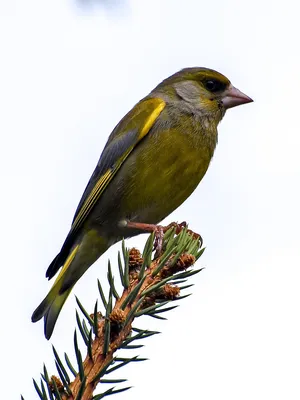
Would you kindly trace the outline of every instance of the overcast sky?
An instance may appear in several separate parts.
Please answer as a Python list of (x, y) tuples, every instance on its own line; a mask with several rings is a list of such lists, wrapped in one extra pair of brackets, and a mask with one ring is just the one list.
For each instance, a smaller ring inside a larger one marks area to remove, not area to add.
[[(89, 270), (76, 286), (63, 310), (50, 343), (44, 339), (42, 322), (34, 325), (30, 321), (31, 314), (51, 286), (45, 278), (46, 268), (57, 253), (67, 233), (77, 204), (109, 134), (121, 117), (162, 79), (180, 69), (189, 66), (204, 66), (216, 69), (228, 76), (232, 83), (255, 100), (252, 104), (229, 110), (219, 128), (219, 143), (209, 171), (196, 191), (166, 222), (188, 220), (192, 229), (202, 234), (207, 250), (196, 266), (207, 268), (194, 278), (193, 296), (181, 302), (180, 308), (170, 312), (167, 323), (146, 318), (135, 325), (141, 328), (160, 330), (162, 335), (145, 340), (145, 347), (134, 353), (151, 360), (119, 370), (115, 377), (128, 378), (133, 390), (116, 396), (121, 399), (187, 398), (211, 400), (299, 399), (300, 354), (299, 293), (300, 269), (299, 242), (300, 166), (299, 103), (300, 77), (298, 2), (218, 0), (211, 2), (196, 0), (142, 0), (114, 1), (111, 7), (100, 7), (91, 1), (86, 8), (76, 1), (0, 0), (0, 84), (1, 242), (1, 331), (0, 335), (2, 398), (15, 399), (22, 393), (26, 400), (37, 399), (31, 377), (38, 379), (44, 361), (50, 373), (55, 373), (51, 348), (53, 342), (60, 354), (66, 351), (73, 356), (72, 340), (75, 323), (75, 293), (91, 313), (97, 295), (96, 278), (106, 279), (107, 258), (111, 259), (116, 274), (116, 256), (119, 245), (114, 246)], [(132, 239), (129, 244), (142, 248), (146, 236)]]

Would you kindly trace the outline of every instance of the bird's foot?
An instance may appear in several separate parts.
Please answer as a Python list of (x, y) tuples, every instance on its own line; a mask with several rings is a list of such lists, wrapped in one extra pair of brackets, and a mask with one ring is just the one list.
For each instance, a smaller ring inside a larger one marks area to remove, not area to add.
[(154, 246), (153, 250), (156, 250), (155, 257), (159, 257), (161, 255), (162, 251), (162, 246), (164, 234), (169, 228), (169, 225), (168, 227), (164, 227), (160, 225), (143, 223), (130, 221), (127, 221), (126, 227), (131, 228), (138, 229), (147, 232), (154, 232), (155, 236)]
[[(164, 235), (170, 228), (175, 228), (175, 232), (177, 236), (183, 229), (187, 227), (187, 223), (184, 221), (180, 223), (173, 222), (166, 226), (157, 225), (153, 224), (149, 224), (137, 222), (127, 221), (126, 227), (130, 228), (139, 229), (146, 232), (155, 232), (155, 237), (154, 246), (153, 250), (155, 250), (155, 258), (159, 257), (162, 253), (163, 241)], [(202, 247), (203, 242), (200, 235), (188, 229), (188, 233), (192, 235), (195, 239), (199, 239)]]
[[(170, 229), (173, 228), (175, 228), (175, 232), (177, 236), (183, 229), (188, 227), (188, 224), (184, 221), (180, 223), (174, 222), (170, 223), (168, 226), (164, 227), (163, 228), (163, 233), (164, 233)], [(197, 233), (189, 229), (187, 229), (187, 232), (196, 240), (198, 239), (200, 243), (200, 248), (201, 248), (203, 244), (203, 240), (200, 234)]]

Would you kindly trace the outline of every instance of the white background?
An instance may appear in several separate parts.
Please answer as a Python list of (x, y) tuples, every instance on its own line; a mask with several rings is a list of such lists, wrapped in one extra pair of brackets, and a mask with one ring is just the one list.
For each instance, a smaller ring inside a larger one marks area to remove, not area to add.
[[(133, 353), (151, 360), (119, 370), (115, 377), (128, 378), (133, 389), (117, 396), (121, 399), (186, 398), (212, 400), (299, 399), (300, 352), (299, 295), (300, 267), (299, 244), (299, 178), (300, 168), (299, 101), (300, 77), (298, 5), (296, 1), (274, 2), (250, 1), (148, 0), (114, 1), (111, 7), (90, 2), (60, 1), (0, 0), (0, 127), (1, 198), (1, 328), (0, 332), (1, 376), (1, 398), (16, 399), (21, 392), (26, 399), (37, 399), (31, 379), (38, 379), (43, 363), (54, 373), (51, 345), (44, 339), (42, 323), (33, 325), (30, 321), (31, 313), (51, 286), (44, 276), (47, 266), (58, 251), (68, 230), (77, 204), (109, 133), (122, 116), (163, 78), (186, 66), (208, 66), (228, 75), (234, 85), (253, 98), (256, 102), (229, 111), (219, 127), (219, 145), (207, 175), (194, 194), (166, 222), (188, 220), (192, 229), (201, 233), (207, 249), (197, 266), (207, 268), (194, 278), (193, 296), (181, 302), (180, 308), (169, 313), (167, 322), (146, 319), (139, 321), (138, 327), (161, 330), (162, 334), (144, 341), (145, 347)], [(120, 246), (116, 245), (95, 264), (79, 282), (64, 308), (51, 341), (62, 355), (64, 350), (73, 355), (72, 339), (75, 323), (74, 292), (91, 312), (97, 295), (96, 278), (106, 281), (107, 258), (111, 258), (116, 275), (116, 254)], [(146, 236), (132, 239), (131, 244), (142, 248)]]

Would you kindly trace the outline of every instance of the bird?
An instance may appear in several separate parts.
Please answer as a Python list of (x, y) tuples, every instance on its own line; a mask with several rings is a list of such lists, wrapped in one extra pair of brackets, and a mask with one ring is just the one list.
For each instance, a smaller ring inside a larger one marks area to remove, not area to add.
[(70, 230), (59, 252), (46, 271), (46, 276), (49, 280), (58, 274), (50, 291), (32, 315), (32, 323), (44, 318), (44, 332), (46, 339), (50, 339), (60, 312), (73, 287), (91, 265), (111, 246), (124, 238), (128, 238), (148, 231), (155, 231), (159, 223), (177, 208), (190, 196), (204, 176), (208, 168), (218, 141), (217, 127), (228, 109), (254, 101), (249, 97), (240, 91), (222, 74), (212, 69), (201, 67), (189, 67), (181, 70), (166, 78), (132, 108), (115, 127), (109, 136), (95, 169), (84, 191), (74, 216)]

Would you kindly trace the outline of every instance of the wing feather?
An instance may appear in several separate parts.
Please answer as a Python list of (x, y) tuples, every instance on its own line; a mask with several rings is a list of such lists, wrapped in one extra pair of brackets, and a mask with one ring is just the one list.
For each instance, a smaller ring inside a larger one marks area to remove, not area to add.
[[(147, 135), (155, 121), (165, 106), (165, 104), (163, 100), (155, 98), (146, 100), (138, 104), (131, 112), (133, 115), (130, 120), (130, 125), (134, 122), (135, 129), (130, 131), (135, 133), (124, 132), (121, 128), (122, 135), (127, 135), (130, 140), (125, 149), (121, 147), (119, 143), (120, 137), (120, 130), (117, 125), (115, 135), (117, 139), (115, 144), (112, 140), (109, 146), (106, 147), (104, 152), (100, 159), (96, 169), (103, 170), (102, 162), (108, 155), (104, 153), (111, 152), (110, 146), (117, 145), (119, 151), (113, 151), (114, 156), (110, 161), (109, 166), (105, 172), (101, 176), (94, 179), (93, 185), (84, 196), (85, 198), (80, 208), (76, 213), (71, 229), (70, 233), (76, 232), (82, 225), (107, 186), (111, 181), (123, 163), (138, 143)], [(141, 114), (144, 114), (144, 121), (141, 120)], [(123, 119), (120, 124), (123, 125), (124, 119)], [(142, 129), (138, 128), (142, 125)], [(119, 155), (118, 159), (115, 155)], [(141, 109), (136, 110), (136, 107)], [(88, 189), (90, 185), (86, 188)]]
[(66, 259), (73, 244), (77, 233), (81, 228), (108, 185), (135, 147), (148, 133), (165, 106), (165, 102), (161, 99), (157, 98), (148, 98), (139, 103), (122, 119), (112, 132), (102, 153), (92, 176), (84, 192), (76, 211), (70, 231), (65, 241), (59, 254), (50, 265), (46, 273), (46, 275), (49, 279), (55, 275)]

